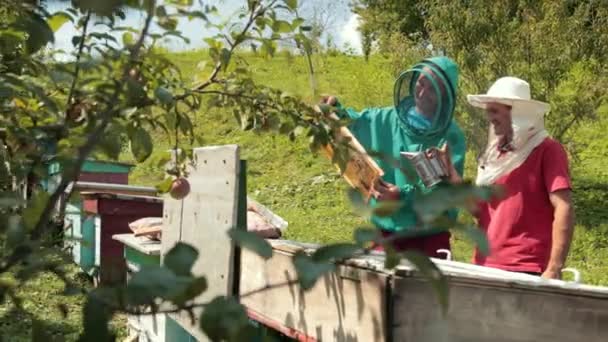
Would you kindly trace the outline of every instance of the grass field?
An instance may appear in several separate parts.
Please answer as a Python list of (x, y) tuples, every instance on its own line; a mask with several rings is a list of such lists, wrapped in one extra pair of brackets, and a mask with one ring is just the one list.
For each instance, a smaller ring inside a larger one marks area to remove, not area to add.
[[(344, 195), (345, 185), (328, 161), (311, 153), (304, 137), (293, 143), (283, 136), (257, 134), (240, 130), (232, 114), (219, 110), (202, 110), (192, 115), (197, 135), (202, 137), (206, 145), (237, 144), (241, 147), (244, 158), (248, 160), (248, 194), (266, 205), (289, 222), (286, 238), (301, 241), (324, 243), (350, 240), (354, 229), (366, 223), (353, 213)], [(605, 161), (608, 156), (608, 140), (603, 136), (608, 128), (608, 119), (584, 126), (574, 133), (576, 143), (584, 148), (572, 162), (572, 172), (576, 187), (575, 196), (577, 211), (576, 235), (568, 264), (582, 271), (583, 281), (593, 284), (608, 285), (608, 174)], [(73, 340), (78, 336), (82, 296), (52, 296), (63, 291), (61, 281), (45, 273), (20, 290), (28, 299), (24, 305), (34, 313), (33, 317), (16, 316), (9, 305), (0, 306), (0, 341), (30, 341), (30, 335), (22, 335), (35, 320), (42, 320), (50, 335), (58, 340)], [(391, 104), (393, 81), (388, 62), (378, 57), (366, 62), (357, 57), (341, 56), (324, 56), (315, 59), (319, 93), (335, 94), (347, 106), (361, 109), (367, 106), (383, 106)], [(306, 65), (302, 59), (280, 56), (270, 60), (248, 57), (249, 67), (260, 82), (289, 91), (311, 102), (317, 100), (312, 98)], [(155, 152), (148, 161), (136, 167), (130, 177), (131, 184), (152, 185), (163, 178), (163, 170), (157, 165), (160, 157), (171, 146), (165, 136), (159, 133), (155, 137)], [(205, 58), (205, 52), (190, 52), (172, 55), (172, 59), (180, 65), (185, 75), (207, 75), (209, 70), (198, 71), (195, 66)], [(454, 258), (469, 261), (473, 247), (467, 242), (455, 236), (453, 240)], [(473, 178), (474, 174), (474, 157), (469, 152), (465, 177)], [(62, 301), (69, 309), (68, 316), (64, 319), (56, 307)], [(78, 277), (76, 268), (69, 266), (71, 277)], [(129, 162), (132, 158), (126, 150), (121, 159)], [(462, 220), (471, 220), (466, 215), (462, 215)]]
[[(10, 298), (4, 305), (0, 306), (0, 342), (18, 342), (41, 341), (53, 342), (58, 341), (76, 341), (82, 331), (82, 310), (84, 303), (84, 296), (80, 294), (69, 294), (63, 282), (53, 274), (44, 271), (16, 290), (16, 295), (23, 300), (21, 304), (22, 310), (18, 310)], [(87, 288), (92, 288), (90, 281), (76, 266), (65, 260), (64, 271), (68, 279), (75, 284)], [(122, 341), (126, 336), (126, 317), (122, 315), (116, 317), (112, 323), (115, 332)], [(0, 283), (7, 284), (15, 284), (14, 275), (0, 277)], [(63, 253), (55, 251), (49, 251), (47, 257), (53, 259), (65, 258)], [(32, 329), (35, 325), (39, 333), (36, 337), (32, 336)]]

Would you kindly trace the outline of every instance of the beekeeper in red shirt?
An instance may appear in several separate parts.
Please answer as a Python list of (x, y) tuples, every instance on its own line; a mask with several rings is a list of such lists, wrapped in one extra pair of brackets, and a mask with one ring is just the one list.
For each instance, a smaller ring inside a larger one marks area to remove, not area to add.
[[(567, 155), (560, 143), (550, 137), (544, 126), (544, 116), (550, 109), (549, 104), (531, 99), (529, 83), (514, 77), (504, 77), (497, 80), (485, 94), (466, 96), (472, 106), (485, 110), (490, 125), (486, 150), (480, 157), (476, 185), (498, 185), (504, 190), (501, 197), (479, 205), (475, 213), (480, 228), (486, 232), (491, 252), (486, 256), (476, 250), (473, 257), (474, 264), (511, 271), (540, 275), (546, 278), (559, 279), (567, 257), (573, 233), (574, 221), (574, 211), (571, 196), (571, 185)], [(457, 179), (452, 182), (462, 181)]]
[(481, 204), (476, 214), (480, 227), (486, 232), (490, 246), (490, 253), (486, 257), (476, 250), (473, 259), (475, 264), (512, 271), (541, 275), (546, 278), (561, 279), (561, 271), (565, 264), (573, 234), (574, 212), (571, 196), (571, 185), (567, 155), (561, 144), (550, 137), (544, 126), (544, 116), (550, 109), (549, 104), (531, 99), (529, 83), (514, 77), (505, 77), (497, 80), (484, 95), (468, 95), (467, 100), (472, 106), (484, 109), (490, 124), (488, 144), (479, 161), (476, 183), (480, 185), (500, 185), (504, 192), (500, 199)]

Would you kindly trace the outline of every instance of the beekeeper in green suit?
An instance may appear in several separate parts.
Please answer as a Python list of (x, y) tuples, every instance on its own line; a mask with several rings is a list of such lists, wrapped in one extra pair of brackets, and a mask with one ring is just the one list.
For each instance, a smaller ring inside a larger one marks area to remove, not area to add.
[[(447, 143), (451, 161), (447, 161), (447, 168), (452, 176), (455, 172), (462, 177), (464, 167), (465, 147), (464, 135), (453, 117), (455, 107), (459, 73), (457, 65), (449, 58), (441, 56), (423, 60), (398, 76), (394, 86), (394, 106), (383, 108), (369, 108), (359, 112), (349, 108), (344, 111), (352, 121), (348, 127), (366, 150), (375, 152), (401, 162), (401, 167), (412, 167), (400, 153), (422, 151), (432, 147), (439, 148)], [(436, 186), (426, 188), (420, 177), (410, 179), (397, 167), (385, 158), (375, 158), (378, 164), (384, 172), (384, 177), (373, 187), (371, 205), (384, 200), (400, 200), (403, 206), (393, 215), (386, 217), (372, 216), (372, 221), (380, 230), (383, 236), (387, 237), (404, 230), (419, 229), (415, 237), (396, 239), (392, 246), (399, 251), (413, 249), (432, 257), (441, 257), (446, 254), (436, 252), (441, 249), (450, 250), (450, 232), (445, 228), (421, 227), (413, 208), (413, 202), (415, 186), (411, 182), (416, 182), (426, 191), (433, 191)], [(342, 109), (342, 105), (335, 96), (323, 97), (322, 102)], [(458, 213), (455, 209), (446, 213), (451, 219), (455, 219)]]

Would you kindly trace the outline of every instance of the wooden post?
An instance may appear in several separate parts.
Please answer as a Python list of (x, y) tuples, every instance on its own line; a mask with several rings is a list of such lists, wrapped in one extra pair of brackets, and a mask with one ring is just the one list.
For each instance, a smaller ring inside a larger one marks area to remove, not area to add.
[[(193, 167), (189, 170), (190, 194), (182, 200), (175, 200), (167, 196), (164, 203), (164, 224), (161, 254), (161, 259), (178, 242), (188, 243), (199, 251), (199, 257), (193, 267), (193, 275), (204, 276), (208, 279), (208, 290), (194, 300), (195, 303), (205, 303), (217, 296), (228, 296), (234, 291), (236, 273), (234, 267), (235, 248), (226, 232), (238, 224), (239, 191), (242, 172), (238, 146), (232, 145), (199, 148), (194, 149)], [(173, 319), (199, 341), (208, 341), (207, 337), (199, 330), (198, 321), (202, 308), (195, 311), (195, 322), (192, 322), (187, 313), (169, 315)]]

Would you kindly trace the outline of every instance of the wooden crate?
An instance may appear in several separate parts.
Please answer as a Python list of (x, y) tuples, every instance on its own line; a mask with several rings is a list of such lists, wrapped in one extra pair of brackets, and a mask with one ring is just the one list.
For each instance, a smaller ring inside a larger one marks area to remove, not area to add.
[[(80, 182), (81, 181), (72, 183), (73, 196), (70, 201), (66, 203), (66, 207), (64, 221), (64, 247), (69, 250), (75, 263), (79, 265), (86, 273), (93, 274), (95, 267), (95, 227), (100, 226), (100, 216), (90, 213), (83, 212), (83, 203), (81, 194), (94, 193), (119, 194), (137, 196), (156, 196), (157, 190), (152, 187), (132, 186), (120, 184)], [(65, 197), (62, 201), (68, 201)]]
[[(386, 337), (385, 323), (387, 322), (386, 309), (388, 274), (353, 265), (340, 265), (336, 272), (326, 275), (309, 291), (303, 292), (297, 284), (267, 289), (251, 296), (241, 297), (241, 302), (256, 315), (261, 316), (267, 325), (300, 340), (339, 341), (384, 341)], [(242, 250), (240, 273), (240, 295), (270, 285), (288, 282), (296, 279), (296, 275), (291, 259), (297, 251), (306, 249), (307, 245), (284, 241), (271, 241), (275, 253), (273, 257), (267, 261), (246, 250)]]
[[(555, 280), (545, 280), (535, 276), (504, 271), (456, 262), (432, 259), (449, 280), (449, 309), (444, 317), (439, 306), (436, 294), (428, 283), (406, 260), (392, 272), (384, 269), (384, 255), (378, 252), (371, 255), (352, 259), (338, 266), (337, 272), (326, 275), (308, 292), (303, 293), (297, 285), (274, 287), (243, 298), (242, 303), (269, 323), (301, 340), (342, 341), (399, 341), (434, 342), (441, 341), (464, 342), (498, 341), (504, 342), (561, 341), (605, 341), (608, 334), (608, 288)], [(241, 254), (240, 295), (266, 286), (282, 283), (296, 278), (291, 259), (297, 250), (313, 251), (319, 246), (288, 241), (273, 241), (274, 256), (266, 262), (247, 250)]]
[(392, 281), (392, 310), (391, 328), (394, 341), (434, 341), (470, 342), (495, 341), (499, 342), (568, 341), (608, 341), (608, 288), (588, 286), (569, 282), (543, 280), (538, 277), (495, 270), (453, 262), (436, 261), (449, 277), (450, 300), (448, 313), (444, 316), (437, 303), (436, 296), (427, 282), (415, 274), (409, 266), (398, 269)]
[(84, 259), (85, 251), (81, 252), (81, 261), (87, 268), (91, 264), (90, 255), (94, 254), (94, 266), (99, 269), (98, 281), (107, 285), (125, 283), (126, 263), (124, 257), (122, 244), (111, 237), (117, 234), (132, 233), (128, 223), (144, 217), (162, 217), (163, 203), (161, 198), (142, 196), (134, 196), (105, 193), (82, 193), (83, 203), (83, 211), (86, 215), (83, 227), (83, 236), (89, 236), (94, 231), (93, 241), (88, 241), (89, 237), (85, 239), (88, 257)]

